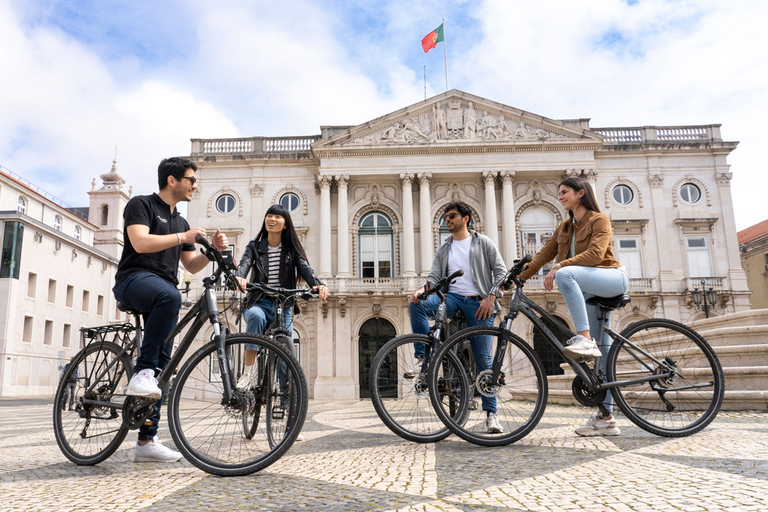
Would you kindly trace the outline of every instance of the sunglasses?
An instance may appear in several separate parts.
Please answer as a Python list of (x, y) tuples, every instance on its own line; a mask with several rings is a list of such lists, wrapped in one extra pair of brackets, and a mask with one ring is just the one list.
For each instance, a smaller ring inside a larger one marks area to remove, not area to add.
[(190, 177), (184, 176), (180, 178), (183, 179), (189, 180), (189, 181), (191, 185), (195, 185), (197, 181), (196, 177)]
[(445, 218), (449, 220), (452, 220), (457, 216), (461, 217), (461, 214), (457, 212), (452, 212), (454, 213), (447, 214)]

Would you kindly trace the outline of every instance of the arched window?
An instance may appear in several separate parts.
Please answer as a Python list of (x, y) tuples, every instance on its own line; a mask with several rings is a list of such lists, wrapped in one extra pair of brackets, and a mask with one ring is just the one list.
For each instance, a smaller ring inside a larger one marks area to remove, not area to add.
[(232, 195), (228, 194), (222, 194), (216, 201), (216, 206), (217, 210), (221, 213), (227, 213), (231, 212), (234, 208), (236, 203), (235, 199)]
[(680, 195), (683, 200), (687, 203), (692, 204), (698, 202), (701, 197), (701, 191), (695, 184), (691, 183), (685, 183), (680, 189)]
[(108, 225), (109, 217), (109, 205), (105, 204), (101, 206), (101, 225), (105, 226)]
[[(388, 320), (380, 318), (372, 318), (363, 323), (359, 331), (359, 376), (360, 398), (370, 398), (369, 375), (373, 359), (381, 347), (396, 336), (395, 328)], [(398, 372), (405, 371), (406, 364), (410, 363), (409, 369), (415, 362), (412, 351), (402, 351), (402, 356), (408, 359), (407, 363), (397, 361), (400, 350), (393, 352), (382, 365), (382, 371), (389, 376), (392, 383), (392, 389), (380, 389), (383, 397), (397, 397)], [(398, 365), (403, 366), (398, 369)]]
[[(542, 247), (553, 235), (556, 225), (556, 220), (554, 214), (546, 208), (540, 207), (533, 207), (524, 211), (520, 218), (521, 241), (522, 255), (528, 254), (533, 255), (537, 253)], [(545, 274), (551, 267), (552, 263), (548, 263), (538, 274)]]
[(26, 201), (24, 197), (20, 196), (18, 197), (17, 208), (17, 212), (20, 213), (26, 213)]
[(613, 190), (613, 197), (616, 202), (622, 205), (629, 204), (634, 199), (634, 194), (631, 188), (625, 185), (621, 184), (616, 186)]
[(56, 230), (60, 231), (62, 227), (62, 219), (59, 215), (55, 215), (54, 218), (53, 226), (54, 230)]
[(365, 278), (392, 278), (393, 235), (392, 222), (389, 217), (380, 212), (371, 212), (364, 216), (359, 223), (359, 243), (360, 277)]
[(280, 198), (279, 203), (290, 212), (295, 211), (298, 207), (300, 203), (299, 197), (294, 193), (290, 192), (285, 194)]
[(74, 229), (74, 238), (77, 240), (81, 240), (81, 227), (76, 225)]

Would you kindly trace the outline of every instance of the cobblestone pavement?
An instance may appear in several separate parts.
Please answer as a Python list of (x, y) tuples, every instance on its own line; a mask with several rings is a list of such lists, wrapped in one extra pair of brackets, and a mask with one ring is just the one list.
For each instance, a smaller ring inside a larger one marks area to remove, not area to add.
[[(186, 462), (135, 464), (131, 460), (135, 437), (132, 432), (119, 451), (99, 466), (83, 467), (69, 463), (57, 448), (52, 431), (51, 400), (0, 400), (0, 511), (21, 511), (113, 511), (243, 510), (290, 511), (535, 511), (584, 510), (633, 511), (768, 511), (768, 413), (722, 413), (705, 431), (687, 438), (662, 438), (646, 433), (619, 416), (621, 436), (608, 438), (579, 438), (572, 429), (585, 421), (588, 409), (550, 405), (538, 427), (523, 440), (503, 448), (481, 448), (452, 436), (441, 443), (421, 445), (407, 442), (390, 433), (377, 417), (370, 401), (310, 401), (308, 418), (303, 431), (307, 441), (296, 443), (285, 457), (262, 472), (242, 478), (220, 478), (203, 473)], [(172, 443), (165, 423), (160, 433), (167, 443)]]

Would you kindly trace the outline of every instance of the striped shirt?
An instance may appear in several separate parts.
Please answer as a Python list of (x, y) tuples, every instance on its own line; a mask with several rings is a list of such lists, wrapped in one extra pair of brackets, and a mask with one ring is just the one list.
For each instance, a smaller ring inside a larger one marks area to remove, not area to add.
[(282, 250), (281, 245), (274, 247), (268, 246), (268, 286), (273, 287), (280, 287), (279, 277), (280, 261), (281, 252)]

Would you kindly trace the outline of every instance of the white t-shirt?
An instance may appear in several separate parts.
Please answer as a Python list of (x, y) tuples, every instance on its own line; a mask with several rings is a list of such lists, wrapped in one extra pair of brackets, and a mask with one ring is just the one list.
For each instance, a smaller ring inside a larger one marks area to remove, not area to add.
[(470, 252), (472, 237), (472, 236), (460, 241), (454, 240), (451, 244), (448, 261), (448, 271), (449, 275), (460, 269), (464, 270), (464, 275), (454, 280), (453, 284), (449, 285), (449, 292), (458, 294), (466, 297), (479, 295), (480, 293), (473, 282), (470, 260)]

